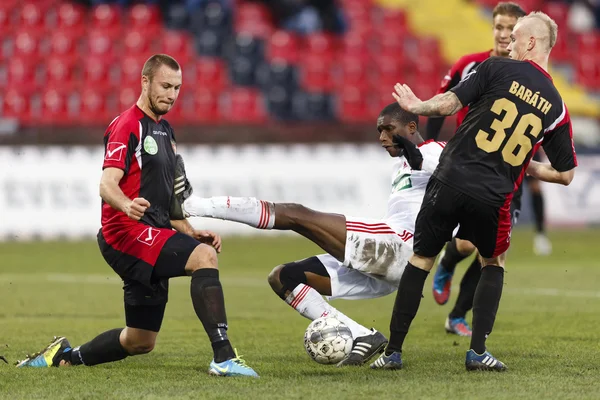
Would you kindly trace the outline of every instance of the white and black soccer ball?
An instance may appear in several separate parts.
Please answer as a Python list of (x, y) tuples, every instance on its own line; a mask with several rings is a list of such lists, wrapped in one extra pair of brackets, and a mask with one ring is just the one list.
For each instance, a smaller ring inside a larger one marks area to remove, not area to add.
[(346, 357), (351, 351), (353, 344), (353, 339), (352, 334), (348, 326), (336, 318), (326, 316), (317, 319), (311, 322), (305, 332), (304, 339), (305, 348), (310, 357), (315, 361), (321, 364), (333, 364), (337, 363)]

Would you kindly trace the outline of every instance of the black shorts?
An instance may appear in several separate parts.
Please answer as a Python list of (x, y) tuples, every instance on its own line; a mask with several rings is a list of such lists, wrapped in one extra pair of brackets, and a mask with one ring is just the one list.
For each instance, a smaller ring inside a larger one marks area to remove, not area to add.
[(191, 254), (200, 243), (188, 235), (177, 233), (168, 239), (160, 250), (160, 253), (154, 267), (143, 260), (117, 250), (107, 243), (101, 231), (97, 235), (99, 247), (104, 258), (111, 267), (123, 280), (125, 310), (127, 327), (143, 329), (159, 332), (164, 314), (164, 310), (168, 299), (169, 278), (186, 275), (185, 267)]
[(424, 199), (416, 221), (413, 252), (422, 257), (436, 257), (444, 246), (452, 237), (454, 229), (460, 224), (459, 230), (456, 237), (472, 242), (484, 258), (492, 258), (504, 253), (509, 247), (511, 230), (510, 199), (501, 207), (489, 205), (471, 197), (444, 183), (432, 176), (429, 181)]

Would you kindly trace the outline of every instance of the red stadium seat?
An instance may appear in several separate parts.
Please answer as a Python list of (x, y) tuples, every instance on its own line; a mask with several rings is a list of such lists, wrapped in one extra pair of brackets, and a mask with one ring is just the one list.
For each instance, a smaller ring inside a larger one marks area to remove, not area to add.
[(588, 89), (596, 90), (600, 90), (600, 65), (598, 62), (598, 56), (590, 54), (579, 54), (577, 58), (576, 78), (577, 82)]
[(122, 87), (118, 93), (118, 97), (117, 104), (119, 112), (122, 112), (127, 109), (133, 106), (136, 102), (140, 95), (140, 88), (130, 87)]
[(579, 54), (585, 54), (594, 55), (600, 53), (600, 33), (596, 31), (591, 32), (583, 33), (577, 36), (577, 48)]
[(280, 59), (293, 64), (298, 60), (299, 54), (299, 47), (298, 38), (292, 33), (281, 30), (279, 30), (272, 35), (269, 41), (267, 49), (267, 60), (272, 61), (276, 59)]
[(3, 92), (1, 97), (2, 101), (1, 108), (1, 112), (2, 118), (15, 118), (22, 122), (28, 122), (31, 118), (31, 106), (29, 98), (23, 91), (13, 88)]
[(44, 63), (45, 69), (44, 82), (47, 87), (66, 87), (71, 88), (77, 84), (78, 82), (76, 74), (75, 62), (69, 60), (59, 56), (54, 56), (46, 59)]
[(44, 9), (36, 2), (30, 1), (26, 1), (21, 7), (19, 11), (19, 17), (18, 19), (20, 28), (28, 30), (43, 30), (45, 27), (44, 19), (45, 19)]
[(228, 104), (220, 109), (220, 113), (221, 119), (229, 122), (242, 123), (263, 123), (266, 119), (264, 101), (260, 92), (254, 89), (238, 87), (231, 90), (229, 94), (229, 100)]
[(67, 32), (73, 35), (82, 35), (85, 31), (86, 27), (86, 23), (85, 19), (86, 15), (86, 11), (84, 7), (73, 3), (62, 3), (57, 7), (56, 14), (56, 26), (52, 28), (58, 32), (65, 33)]
[(133, 28), (137, 30), (156, 30), (161, 27), (161, 17), (160, 10), (155, 6), (143, 4), (136, 4), (130, 8), (127, 14), (127, 25), (129, 28)]
[(308, 92), (317, 93), (328, 92), (332, 90), (334, 86), (334, 82), (332, 78), (331, 70), (332, 60), (328, 60), (318, 55), (310, 55), (303, 57), (300, 61), (300, 83), (302, 88)]
[(336, 86), (341, 88), (347, 86), (351, 86), (365, 90), (368, 86), (368, 71), (367, 73), (368, 64), (360, 62), (352, 57), (345, 57), (339, 61), (341, 61), (338, 66), (339, 69), (336, 75)]
[(148, 36), (145, 32), (138, 30), (128, 30), (125, 35), (123, 40), (124, 50), (124, 55), (146, 55), (148, 59), (151, 55), (152, 51), (151, 43), (152, 45), (152, 37)]
[(35, 60), (24, 58), (15, 58), (8, 59), (6, 66), (6, 79), (5, 83), (17, 87), (21, 88), (25, 91), (31, 88), (35, 88), (37, 84), (36, 74), (38, 65)]
[(370, 58), (368, 42), (363, 36), (357, 33), (350, 33), (345, 35), (342, 40), (342, 53), (345, 55), (357, 58), (361, 62), (363, 62)]
[(158, 51), (172, 56), (182, 65), (186, 65), (195, 55), (191, 48), (191, 38), (187, 32), (175, 31), (168, 30), (160, 37), (158, 45)]
[(107, 31), (94, 30), (89, 32), (86, 38), (86, 45), (84, 49), (86, 56), (97, 57), (101, 57), (112, 61), (120, 51), (120, 48), (114, 43), (112, 38)]
[(550, 58), (552, 61), (563, 62), (571, 62), (573, 54), (572, 53), (572, 42), (571, 35), (566, 34), (564, 35), (558, 35), (556, 43), (552, 50)]
[(307, 35), (305, 41), (305, 47), (304, 54), (311, 56), (316, 56), (329, 61), (335, 57), (337, 43), (336, 38), (332, 35), (324, 33), (312, 33), (314, 34)]
[(91, 14), (91, 29), (102, 31), (109, 35), (111, 38), (115, 38), (120, 35), (121, 29), (122, 28), (121, 24), (122, 8), (116, 5), (103, 4), (93, 7)]
[(40, 40), (36, 35), (29, 31), (23, 30), (18, 33), (14, 36), (13, 49), (12, 55), (15, 57), (26, 58), (31, 60), (36, 61), (41, 57)]
[(548, 2), (544, 2), (542, 6), (542, 11), (549, 15), (556, 22), (560, 28), (564, 28), (565, 29), (564, 33), (569, 31), (567, 20), (569, 11), (569, 6), (566, 2), (558, 1), (550, 1)]
[(79, 37), (70, 34), (66, 34), (65, 31), (58, 31), (53, 33), (49, 41), (49, 57), (59, 57), (73, 63), (80, 57), (78, 45)]
[(67, 94), (57, 89), (51, 88), (42, 93), (41, 98), (41, 113), (35, 117), (38, 117), (38, 123), (45, 125), (53, 125), (68, 122), (66, 118), (68, 114), (68, 99)]
[(385, 92), (388, 98), (393, 90), (393, 86), (397, 83), (401, 83), (405, 81), (405, 71), (407, 67), (404, 63), (405, 60), (400, 53), (382, 53), (382, 55), (377, 57), (377, 62), (373, 63), (373, 68), (370, 69), (371, 73), (369, 76), (370, 80), (370, 86), (373, 91)]
[(2, 2), (0, 5), (0, 35), (2, 35), (2, 38), (6, 38), (7, 36), (12, 35), (14, 31), (18, 25), (18, 23), (15, 23), (13, 16), (13, 9)]
[(140, 86), (141, 84), (141, 73), (143, 65), (149, 56), (143, 55), (127, 55), (121, 59), (120, 64), (120, 85), (131, 87)]
[(243, 34), (262, 39), (267, 40), (272, 36), (274, 31), (276, 30), (272, 23), (263, 21), (257, 21), (245, 20), (247, 21), (242, 21), (236, 24), (235, 31), (238, 34)]
[(348, 86), (337, 92), (337, 103), (338, 105), (336, 111), (337, 116), (340, 121), (349, 122), (368, 122), (372, 121), (373, 117), (369, 112), (370, 111), (367, 106), (367, 92), (357, 87)]
[(99, 57), (89, 57), (84, 59), (82, 67), (83, 69), (83, 81), (84, 85), (89, 86), (101, 87), (112, 86), (110, 70), (112, 65), (112, 61)]
[(267, 24), (271, 24), (272, 22), (271, 14), (269, 10), (266, 5), (255, 2), (245, 2), (238, 5), (236, 9), (235, 18), (236, 32), (238, 25), (254, 24), (259, 23)]
[(182, 99), (183, 101), (178, 100), (178, 104), (175, 106), (181, 108), (182, 116), (182, 121), (193, 123), (214, 123), (219, 121), (219, 92), (212, 91), (205, 88), (199, 88), (187, 98)]
[(221, 59), (202, 57), (197, 59), (196, 64), (196, 74), (195, 79), (197, 88), (206, 89), (214, 92), (216, 91), (220, 91), (229, 86), (229, 81), (225, 64)]
[(85, 88), (80, 94), (80, 103), (78, 120), (81, 125), (108, 125), (112, 119), (116, 117), (118, 113), (114, 109), (110, 103), (109, 93), (105, 91), (99, 90), (92, 88)]

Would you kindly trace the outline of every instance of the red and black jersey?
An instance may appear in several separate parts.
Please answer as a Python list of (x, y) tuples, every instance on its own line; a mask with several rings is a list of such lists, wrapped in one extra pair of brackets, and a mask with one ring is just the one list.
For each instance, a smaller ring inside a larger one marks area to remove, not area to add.
[[(174, 182), (175, 162), (175, 140), (173, 130), (168, 122), (164, 120), (156, 121), (147, 115), (138, 107), (134, 105), (111, 122), (104, 136), (105, 154), (103, 168), (118, 168), (124, 171), (124, 175), (120, 182), (119, 186), (125, 195), (131, 199), (142, 197), (151, 203), (140, 222), (156, 228), (171, 228), (169, 213)], [(128, 218), (125, 213), (113, 209), (110, 205), (103, 202), (101, 222), (104, 235), (109, 242), (112, 235), (137, 222)]]
[[(488, 50), (488, 51), (466, 55), (460, 58), (450, 69), (443, 79), (437, 94), (444, 93), (456, 86), (465, 76), (485, 60), (489, 58), (492, 50)], [(444, 117), (433, 117), (428, 119), (427, 128), (427, 138), (436, 140), (443, 125)], [(462, 122), (468, 111), (468, 107), (465, 107), (457, 113), (456, 118), (457, 127)]]
[(568, 171), (577, 165), (569, 113), (549, 74), (534, 62), (492, 57), (482, 63), (463, 78), (461, 82), (450, 90), (454, 92), (462, 104), (470, 107), (467, 115), (441, 154), (439, 165), (434, 175), (446, 184), (488, 204), (501, 206), (521, 184), (526, 168), (533, 154), (542, 145), (553, 167), (559, 171)]

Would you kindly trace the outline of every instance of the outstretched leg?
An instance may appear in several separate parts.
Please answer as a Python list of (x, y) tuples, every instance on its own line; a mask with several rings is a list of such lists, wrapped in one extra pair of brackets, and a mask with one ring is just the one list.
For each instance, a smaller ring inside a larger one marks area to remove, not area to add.
[[(377, 287), (386, 288), (391, 285), (382, 282), (379, 286), (371, 282), (372, 278), (345, 267), (328, 255), (324, 255), (282, 265), (273, 269), (268, 278), (269, 283), (275, 293), (301, 315), (311, 320), (326, 316), (334, 317), (348, 326), (352, 333), (354, 341), (350, 355), (340, 362), (337, 366), (362, 365), (376, 354), (382, 351), (387, 343), (387, 338), (378, 331), (364, 327), (329, 304), (321, 295), (335, 295), (328, 269), (333, 273), (336, 278), (338, 287), (343, 286), (355, 288), (362, 285), (364, 295), (375, 297), (389, 293), (372, 289)], [(349, 281), (351, 278), (354, 285), (344, 285), (344, 281)], [(328, 264), (327, 269), (324, 263)]]
[(300, 204), (290, 203), (273, 203), (256, 199), (252, 197), (232, 197), (226, 196), (207, 198), (192, 196), (185, 201), (184, 206), (185, 212), (192, 216), (216, 218), (243, 223), (256, 228), (263, 229), (292, 230), (312, 241), (340, 261), (344, 261), (344, 257), (346, 237), (346, 220), (344, 215), (320, 212), (308, 208)]

